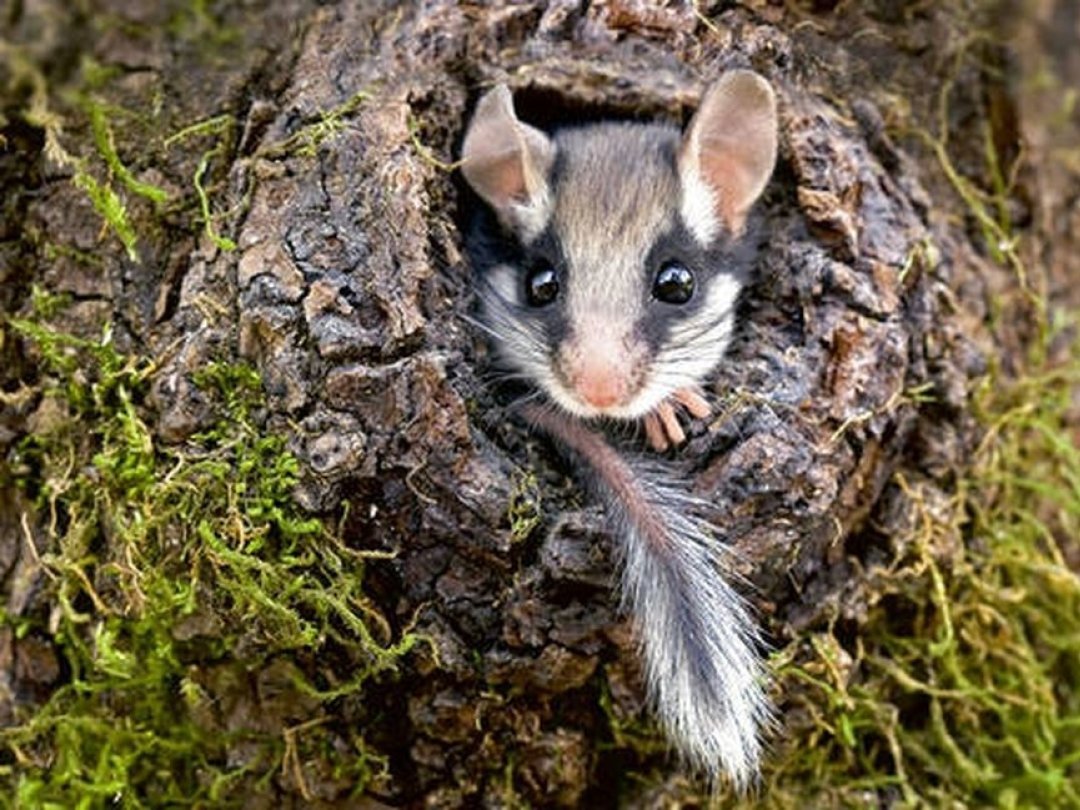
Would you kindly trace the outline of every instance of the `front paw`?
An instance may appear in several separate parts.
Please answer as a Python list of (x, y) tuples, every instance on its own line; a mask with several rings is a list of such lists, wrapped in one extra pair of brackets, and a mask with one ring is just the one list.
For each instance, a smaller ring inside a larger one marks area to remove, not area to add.
[(676, 407), (680, 406), (694, 418), (701, 419), (710, 415), (712, 409), (698, 388), (686, 388), (677, 390), (669, 397), (660, 403), (654, 410), (643, 417), (644, 426), (648, 443), (654, 450), (661, 452), (684, 443), (686, 435), (679, 421)]

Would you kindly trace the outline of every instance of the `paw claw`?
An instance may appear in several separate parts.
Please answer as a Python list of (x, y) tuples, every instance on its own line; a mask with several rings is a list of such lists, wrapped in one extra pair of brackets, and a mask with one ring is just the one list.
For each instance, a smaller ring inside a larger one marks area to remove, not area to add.
[(656, 413), (652, 412), (644, 416), (644, 426), (648, 443), (652, 448), (658, 452), (663, 452), (668, 449), (669, 444), (664, 430)]
[(665, 433), (673, 444), (677, 446), (685, 442), (686, 436), (679, 422), (674, 408), (669, 401), (664, 401), (658, 406), (657, 411)]
[(654, 410), (643, 417), (643, 422), (648, 443), (655, 451), (662, 452), (673, 446), (678, 446), (686, 440), (686, 434), (680, 423), (675, 405), (680, 405), (694, 418), (701, 419), (709, 416), (713, 410), (698, 388), (686, 388), (675, 391), (668, 399), (661, 402)]
[(701, 419), (708, 417), (712, 411), (711, 407), (700, 391), (700, 390), (687, 388), (676, 391), (673, 396), (679, 403), (683, 405), (694, 418)]

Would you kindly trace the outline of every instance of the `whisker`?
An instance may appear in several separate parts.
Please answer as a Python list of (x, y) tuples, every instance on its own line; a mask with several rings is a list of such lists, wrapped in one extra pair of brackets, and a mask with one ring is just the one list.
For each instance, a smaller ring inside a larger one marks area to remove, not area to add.
[(706, 335), (710, 334), (721, 326), (731, 323), (733, 319), (734, 307), (729, 307), (718, 313), (711, 314), (709, 320), (699, 323), (691, 320), (683, 329), (675, 328), (669, 335), (667, 346), (675, 347), (692, 345)]

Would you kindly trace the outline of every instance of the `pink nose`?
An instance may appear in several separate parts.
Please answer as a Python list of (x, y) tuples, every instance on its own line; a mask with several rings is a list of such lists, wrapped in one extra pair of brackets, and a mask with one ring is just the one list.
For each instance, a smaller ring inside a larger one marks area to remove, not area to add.
[(595, 407), (602, 408), (614, 406), (624, 401), (626, 396), (626, 382), (610, 369), (594, 369), (590, 368), (582, 371), (577, 377), (574, 383), (575, 390), (585, 402)]

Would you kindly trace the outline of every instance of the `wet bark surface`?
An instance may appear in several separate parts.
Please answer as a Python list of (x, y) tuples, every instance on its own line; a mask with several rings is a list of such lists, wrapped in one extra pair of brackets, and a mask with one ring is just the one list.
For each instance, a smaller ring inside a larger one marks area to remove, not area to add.
[[(875, 585), (866, 568), (893, 555), (907, 515), (895, 478), (898, 471), (946, 494), (978, 439), (967, 396), (989, 363), (1023, 350), (1033, 328), (1014, 274), (986, 258), (975, 228), (917, 129), (940, 138), (939, 93), (951, 86), (945, 122), (953, 142), (988, 134), (1015, 157), (1017, 109), (999, 47), (964, 41), (956, 12), (928, 4), (868, 4), (858, 13), (834, 16), (831, 3), (663, 5), (630, 2), (471, 4), (287, 3), (213, 7), (214, 23), (156, 3), (92, 3), (78, 13), (44, 0), (16, 4), (0, 23), (12, 53), (39, 65), (54, 88), (86, 82), (87, 60), (109, 72), (93, 93), (117, 112), (111, 130), (116, 153), (138, 178), (182, 195), (208, 150), (217, 149), (204, 174), (219, 233), (236, 241), (230, 251), (204, 230), (190, 207), (159, 207), (133, 193), (125, 198), (137, 235), (133, 256), (110, 231), (26, 110), (36, 91), (9, 57), (0, 166), (5, 192), (0, 221), (0, 303), (7, 313), (27, 313), (33, 285), (73, 296), (63, 326), (89, 337), (111, 322), (118, 348), (153, 359), (154, 440), (179, 445), (207, 426), (213, 412), (193, 377), (211, 361), (246, 361), (258, 368), (267, 394), (263, 430), (285, 436), (303, 468), (295, 499), (311, 513), (341, 518), (346, 545), (393, 555), (367, 563), (366, 582), (390, 643), (408, 628), (430, 639), (366, 695), (336, 706), (328, 728), (363, 725), (368, 743), (389, 757), (389, 776), (370, 791), (380, 802), (462, 806), (497, 801), (506, 762), (514, 761), (516, 791), (533, 805), (609, 804), (622, 768), (671, 765), (660, 750), (642, 753), (610, 738), (611, 717), (627, 724), (646, 716), (630, 624), (618, 611), (605, 521), (549, 447), (513, 420), (486, 380), (492, 366), (484, 340), (465, 320), (473, 305), (460, 228), (473, 202), (451, 168), (472, 103), (496, 80), (512, 86), (522, 118), (541, 126), (604, 117), (687, 119), (708, 79), (726, 67), (753, 67), (772, 81), (781, 101), (781, 158), (762, 203), (763, 235), (755, 276), (742, 302), (737, 339), (708, 390), (718, 410), (667, 463), (711, 503), (718, 536), (731, 545), (769, 638), (779, 646), (809, 628), (844, 623), (854, 633)], [(290, 666), (328, 684), (349, 679), (349, 655), (282, 660), (242, 681), (225, 675), (227, 662), (193, 662), (202, 686), (242, 722), (285, 727), (303, 715), (302, 697), (282, 698)], [(65, 678), (44, 640), (8, 636), (0, 644), (10, 689), (2, 711), (44, 699)], [(18, 578), (28, 570), (21, 514), (42, 521), (10, 486), (0, 518), (0, 561), (9, 613), (39, 609)], [(7, 399), (0, 414), (0, 447), (11, 449), (44, 415), (33, 397)], [(32, 348), (8, 338), (0, 380), (8, 393), (34, 381)], [(73, 102), (61, 144), (72, 155), (93, 155), (94, 132)], [(1017, 223), (1048, 215), (1026, 195), (1038, 167), (1021, 178), (1009, 199)], [(284, 773), (265, 789), (268, 803), (301, 799), (297, 782)], [(322, 801), (347, 801), (349, 785), (308, 776)], [(1003, 295), (1013, 309), (1008, 328), (989, 331), (990, 303)], [(167, 144), (166, 137), (219, 115), (232, 122)], [(56, 242), (95, 256), (94, 266), (48, 247)], [(510, 507), (536, 506), (524, 531)], [(984, 168), (958, 159), (957, 170), (978, 179)], [(618, 439), (632, 453), (643, 443), (622, 433)]]

